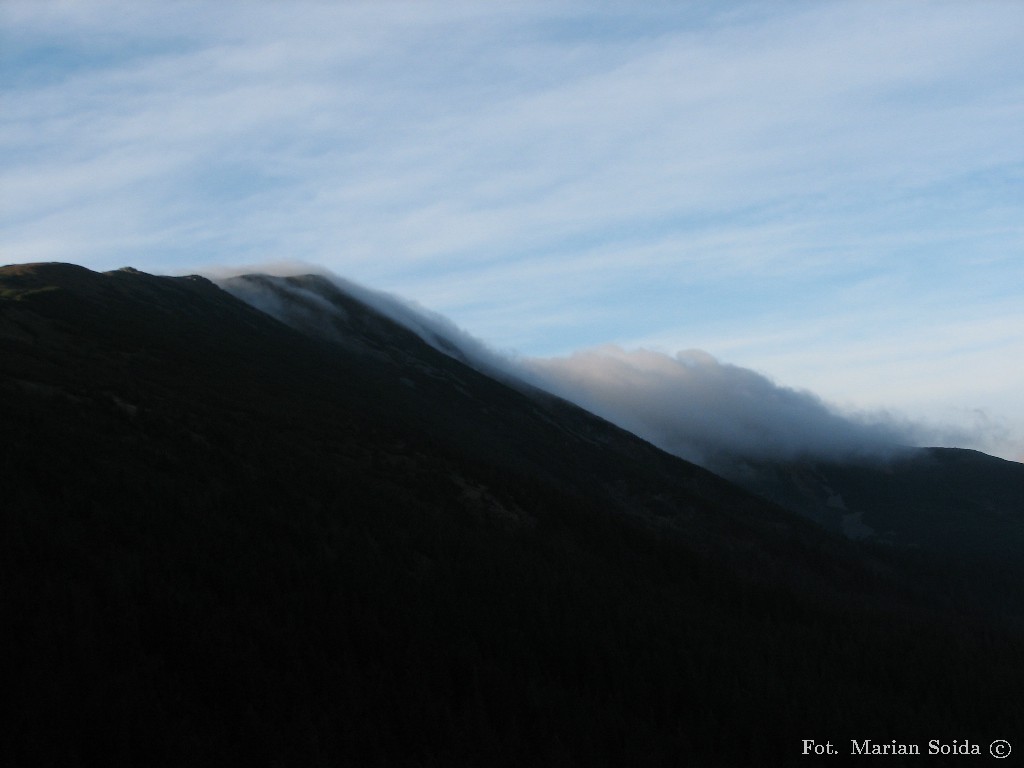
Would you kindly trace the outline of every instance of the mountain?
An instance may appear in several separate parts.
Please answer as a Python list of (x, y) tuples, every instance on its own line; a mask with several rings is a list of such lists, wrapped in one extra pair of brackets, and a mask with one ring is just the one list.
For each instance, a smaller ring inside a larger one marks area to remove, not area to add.
[[(4, 637), (0, 663), (10, 710), (0, 756), (7, 765), (727, 765), (804, 763), (800, 740), (968, 738), (986, 744), (1024, 723), (1024, 625), (1017, 563), (995, 559), (986, 569), (927, 550), (848, 540), (548, 394), (477, 368), (325, 278), (248, 276), (221, 287), (201, 277), (154, 277), (129, 268), (101, 274), (63, 263), (0, 268), (0, 470), (4, 499), (0, 559)], [(237, 298), (260, 293), (263, 310)]]

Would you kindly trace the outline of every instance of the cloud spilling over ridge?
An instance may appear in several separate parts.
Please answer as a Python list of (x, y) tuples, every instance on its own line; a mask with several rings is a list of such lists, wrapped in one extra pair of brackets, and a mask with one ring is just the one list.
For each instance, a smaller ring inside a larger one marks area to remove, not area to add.
[[(642, 349), (628, 351), (611, 345), (559, 358), (521, 358), (496, 352), (445, 317), (396, 296), (370, 289), (318, 269), (336, 288), (410, 330), (433, 347), (492, 376), (523, 382), (564, 398), (682, 458), (721, 471), (741, 460), (813, 458), (837, 460), (886, 456), (924, 436), (921, 428), (880, 414), (869, 417), (844, 415), (811, 392), (782, 387), (756, 371), (721, 362), (702, 350), (685, 350), (673, 356)], [(246, 270), (216, 272), (212, 276), (236, 296), (292, 325), (307, 326), (341, 311), (316, 291), (283, 278), (310, 272), (305, 265), (281, 264), (262, 267), (262, 281), (231, 281), (228, 276), (244, 274)]]
[(334, 274), (324, 268), (299, 261), (278, 261), (242, 267), (223, 268), (217, 267), (205, 270), (205, 275), (236, 297), (287, 324), (306, 331), (316, 331), (343, 343), (354, 341), (341, 338), (327, 326), (331, 318), (340, 318), (344, 311), (315, 289), (287, 279), (313, 275), (327, 280), (333, 287), (414, 333), (432, 347), (490, 376), (506, 380), (521, 378), (511, 356), (498, 353), (442, 315), (396, 295), (369, 288)]
[(607, 346), (560, 358), (524, 360), (521, 364), (533, 382), (639, 435), (669, 452), (708, 467), (720, 468), (736, 459), (789, 459), (794, 458), (847, 459), (891, 454), (910, 438), (911, 428), (880, 416), (867, 420), (843, 415), (812, 393), (780, 386), (755, 371), (721, 362), (705, 351), (690, 349), (672, 356), (644, 349), (630, 350)]

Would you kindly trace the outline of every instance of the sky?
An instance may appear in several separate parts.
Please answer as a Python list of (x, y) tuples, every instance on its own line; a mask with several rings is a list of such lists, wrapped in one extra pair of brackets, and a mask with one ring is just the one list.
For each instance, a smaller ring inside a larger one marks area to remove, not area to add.
[(1024, 461), (1024, 56), (1024, 2), (500, 2), (345, 2), (0, 0), (0, 262), (67, 261), (102, 270), (128, 266), (163, 275), (298, 260), (417, 301), (504, 353), (564, 365), (603, 349), (614, 368), (627, 359), (708, 361), (750, 370), (782, 387), (811, 392), (846, 414), (876, 414), (928, 423), (935, 439)]

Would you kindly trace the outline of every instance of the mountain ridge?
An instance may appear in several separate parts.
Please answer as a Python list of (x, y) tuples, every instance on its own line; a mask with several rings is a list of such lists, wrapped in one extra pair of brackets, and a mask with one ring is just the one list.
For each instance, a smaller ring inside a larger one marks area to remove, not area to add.
[(1001, 563), (984, 572), (926, 553), (910, 554), (843, 540), (556, 398), (536, 400), (441, 353), (378, 317), (365, 317), (379, 332), (341, 345), (304, 335), (202, 279), (19, 266), (0, 269), (0, 474), (4, 479), (0, 571), (5, 632), (0, 660), (13, 710), (0, 756), (11, 765), (210, 764), (577, 765), (796, 764), (807, 732), (835, 737), (933, 738), (936, 731), (986, 741), (1007, 736), (1024, 718), (1016, 692), (1024, 681), (1024, 624), (1016, 571)]
[[(914, 547), (924, 546), (946, 552), (966, 551), (1008, 555), (1024, 547), (1024, 466), (976, 452), (975, 460), (955, 459), (958, 448), (894, 448), (886, 455), (853, 456), (849, 460), (807, 458), (768, 461), (736, 456), (716, 472), (735, 484), (833, 531), (855, 538)], [(243, 275), (218, 282), (227, 291), (308, 335), (343, 344), (354, 338), (367, 338), (368, 327), (354, 327), (347, 316), (353, 302), (375, 313), (389, 298), (378, 297), (374, 308), (348, 284), (320, 274), (273, 278), (265, 275)], [(416, 310), (386, 305), (390, 319), (440, 352), (532, 397), (563, 399), (518, 375), (516, 370), (495, 361), (484, 347), (466, 349), (467, 339), (445, 339), (444, 332), (459, 333), (458, 328), (429, 328), (429, 321), (416, 319)], [(996, 528), (971, 530), (970, 517), (977, 510), (1001, 518)], [(987, 484), (977, 483), (980, 474), (990, 478)], [(865, 486), (880, 490), (865, 494)]]

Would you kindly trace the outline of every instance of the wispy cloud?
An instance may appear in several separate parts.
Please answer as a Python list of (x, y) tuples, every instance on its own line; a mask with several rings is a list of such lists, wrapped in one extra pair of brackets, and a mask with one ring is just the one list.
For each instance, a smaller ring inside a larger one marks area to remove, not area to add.
[[(730, 231), (742, 247), (716, 254), (716, 261), (764, 268), (789, 262), (784, 246), (754, 258), (742, 248), (743, 233), (771, 223), (799, 227), (824, 214), (866, 216), (878, 201), (898, 200), (956, 176), (1019, 162), (1020, 82), (1004, 77), (1013, 67), (1003, 55), (1018, 38), (1023, 18), (1008, 7), (990, 6), (985, 13), (893, 3), (882, 22), (874, 10), (851, 4), (790, 7), (770, 16), (742, 4), (693, 25), (689, 16), (649, 13), (643, 35), (568, 34), (575, 23), (613, 24), (571, 5), (520, 5), (464, 16), (465, 5), (299, 4), (300, 14), (271, 3), (177, 5), (96, 3), (94, 16), (13, 2), (5, 23), (15, 41), (57, 43), (85, 63), (54, 74), (46, 85), (13, 89), (5, 136), (15, 167), (7, 188), (23, 217), (63, 208), (72, 231), (74, 202), (97, 195), (109, 205), (135, 199), (135, 228), (179, 234), (181, 241), (164, 244), (168, 258), (193, 262), (214, 241), (227, 258), (262, 256), (262, 248), (400, 281), (437, 279), (439, 267), (504, 268), (509, 258), (562, 255), (596, 243), (618, 243), (624, 257), (669, 239)], [(135, 52), (121, 61), (94, 61), (97, 47), (115, 42)], [(71, 256), (114, 259), (83, 237)]]

